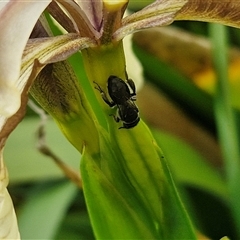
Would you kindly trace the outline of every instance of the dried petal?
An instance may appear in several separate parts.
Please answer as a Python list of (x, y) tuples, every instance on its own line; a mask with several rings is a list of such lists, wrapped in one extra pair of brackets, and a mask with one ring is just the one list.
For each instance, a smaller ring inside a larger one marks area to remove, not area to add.
[(194, 20), (220, 23), (226, 25), (235, 27), (240, 28), (240, 1), (232, 0), (225, 1), (217, 0), (188, 0), (187, 2), (181, 10), (177, 13), (176, 20)]

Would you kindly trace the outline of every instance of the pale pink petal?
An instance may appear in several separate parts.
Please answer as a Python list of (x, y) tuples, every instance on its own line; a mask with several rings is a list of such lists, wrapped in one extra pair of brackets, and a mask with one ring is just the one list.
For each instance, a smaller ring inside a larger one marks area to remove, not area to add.
[(85, 13), (89, 19), (93, 27), (98, 31), (100, 31), (102, 23), (103, 12), (102, 7), (102, 1), (100, 0), (90, 0), (86, 1), (76, 0), (76, 1), (78, 4), (82, 9)]
[(5, 6), (12, 0), (8, 0), (4, 1), (0, 1), (0, 13), (1, 11), (1, 10), (5, 8)]
[(43, 11), (51, 1), (49, 0), (40, 0), (36, 1), (8, 1), (5, 5), (1, 4), (0, 21), (0, 28), (1, 32), (0, 41), (0, 110), (0, 130), (3, 124), (4, 119), (12, 115), (17, 111), (20, 106), (20, 100), (21, 92), (17, 89), (16, 84), (18, 80), (20, 72), (21, 60), (22, 54), (30, 34), (37, 20)]

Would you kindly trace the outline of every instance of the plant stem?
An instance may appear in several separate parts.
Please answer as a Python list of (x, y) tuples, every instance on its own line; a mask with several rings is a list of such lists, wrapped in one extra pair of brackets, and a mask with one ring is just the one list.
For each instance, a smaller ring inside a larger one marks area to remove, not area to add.
[[(216, 88), (216, 92), (214, 102), (215, 114), (219, 138), (220, 143), (222, 150), (223, 156), (225, 163), (225, 167), (227, 182), (228, 187), (230, 196), (230, 202), (232, 210), (233, 216), (235, 217), (236, 225), (240, 227), (240, 201), (239, 203), (240, 195), (239, 187), (240, 185), (240, 169), (239, 140), (237, 133), (237, 130), (234, 113), (231, 105), (230, 96), (230, 90), (229, 86), (228, 77), (227, 46), (227, 36), (226, 27), (220, 25), (214, 24), (210, 24), (210, 33), (212, 37), (214, 62), (215, 63), (217, 78), (218, 79)], [(239, 227), (237, 227), (239, 236), (240, 238), (240, 231)]]

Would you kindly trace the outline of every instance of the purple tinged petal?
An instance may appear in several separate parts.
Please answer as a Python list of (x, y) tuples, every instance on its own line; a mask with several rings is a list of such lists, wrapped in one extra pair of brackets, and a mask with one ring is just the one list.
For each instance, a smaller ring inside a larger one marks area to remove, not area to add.
[(128, 34), (132, 33), (139, 30), (151, 27), (162, 26), (167, 25), (171, 23), (176, 20), (191, 20), (211, 22), (221, 23), (222, 24), (235, 27), (240, 28), (240, 2), (235, 0), (229, 0), (225, 1), (217, 0), (158, 0), (141, 10), (123, 19), (121, 28), (117, 30), (113, 36), (115, 40), (119, 40)]
[(69, 1), (57, 0), (57, 2), (61, 4), (66, 10), (69, 14), (72, 19), (72, 20), (77, 26), (81, 37), (88, 37), (93, 39), (97, 39), (99, 38), (99, 34), (94, 28), (91, 24), (90, 21), (85, 13), (75, 1), (71, 0)]
[(34, 80), (41, 69), (47, 64), (58, 62), (67, 59), (69, 56), (78, 51), (89, 46), (94, 47), (95, 45), (93, 40), (89, 38), (80, 38), (78, 34), (70, 33), (72, 34), (67, 34), (54, 37), (40, 38), (30, 39), (25, 49), (22, 60), (22, 67), (20, 77), (18, 81), (18, 89), (24, 89), (26, 82)]
[(33, 28), (37, 20), (43, 11), (51, 1), (47, 0), (42, 1), (9, 1), (5, 4), (0, 5), (1, 9), (0, 16), (1, 21), (0, 22), (1, 37), (0, 38), (0, 73), (1, 71), (0, 80), (0, 116), (1, 114), (0, 129), (1, 129), (4, 118), (13, 115), (17, 111), (20, 106), (20, 100), (21, 92), (17, 88), (16, 84), (19, 78), (22, 54), (28, 39)]
[(119, 40), (123, 38), (125, 36), (136, 31), (152, 27), (168, 25), (168, 24), (172, 23), (177, 12), (185, 5), (188, 0), (157, 0), (143, 9), (135, 13), (130, 15), (123, 19), (122, 23), (122, 27), (115, 32), (114, 36), (113, 36), (115, 40)]
[(68, 32), (79, 32), (78, 28), (75, 22), (70, 19), (68, 15), (64, 12), (57, 2), (53, 1), (48, 7), (47, 10), (52, 17)]
[(21, 89), (25, 87), (24, 83), (25, 84), (30, 75), (32, 71), (32, 67), (36, 58), (38, 62), (42, 67), (47, 64), (61, 61), (65, 60), (74, 53), (82, 49), (90, 46), (92, 47), (96, 46), (94, 41), (89, 38), (80, 38), (78, 34), (71, 33), (54, 37), (40, 38), (30, 39), (25, 49), (22, 60), (22, 65), (21, 74), (20, 78), (18, 82), (18, 88)]
[(76, 1), (78, 4), (86, 14), (90, 21), (93, 27), (98, 31), (100, 31), (102, 23), (103, 13), (103, 5), (101, 0), (90, 0), (86, 1), (76, 0)]

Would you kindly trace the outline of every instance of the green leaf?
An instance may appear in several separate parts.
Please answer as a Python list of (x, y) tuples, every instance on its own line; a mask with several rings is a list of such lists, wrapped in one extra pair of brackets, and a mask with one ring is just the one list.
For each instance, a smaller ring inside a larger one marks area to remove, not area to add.
[[(227, 50), (227, 36), (226, 27), (219, 25), (214, 25), (210, 24), (210, 33), (212, 37), (213, 45), (214, 46), (213, 51), (214, 60), (216, 67), (216, 71), (218, 80), (216, 88), (216, 92), (214, 102), (214, 107), (216, 119), (218, 133), (221, 147), (223, 152), (223, 156), (225, 164), (225, 169), (232, 211), (232, 213), (235, 218), (236, 226), (240, 226), (240, 204), (239, 200), (240, 196), (239, 186), (240, 180), (240, 144), (239, 137), (237, 133), (237, 127), (234, 112), (231, 105), (230, 96), (230, 92), (228, 79)], [(238, 238), (240, 235), (240, 229), (238, 228)]]
[(19, 217), (19, 227), (22, 240), (23, 239), (52, 239), (56, 233), (61, 222), (68, 208), (71, 203), (77, 192), (76, 186), (69, 182), (58, 182), (50, 186), (45, 186), (34, 189), (29, 199), (22, 208)]
[[(84, 240), (89, 239), (87, 240), (95, 239), (92, 230), (89, 219), (89, 217), (86, 211), (82, 211), (82, 208), (80, 211), (76, 211), (79, 210), (75, 208), (70, 211), (64, 219), (60, 228), (56, 236), (55, 235), (55, 239), (68, 239), (75, 240), (73, 239), (80, 240)], [(77, 199), (79, 201), (78, 196)]]
[(113, 150), (112, 145), (104, 133), (101, 143), (101, 155), (92, 157), (86, 154), (83, 155), (81, 162), (81, 175), (83, 179), (83, 184), (85, 196), (94, 231), (97, 238), (102, 239), (116, 239), (120, 238), (125, 239), (131, 239), (135, 238), (137, 239), (148, 238), (153, 239), (157, 237), (156, 232), (150, 225), (151, 225), (147, 218), (144, 208), (139, 207), (137, 196), (132, 191), (134, 190), (124, 175), (124, 172), (118, 162), (118, 156)]
[(177, 181), (185, 185), (190, 185), (201, 189), (222, 198), (223, 200), (227, 200), (228, 196), (227, 187), (222, 176), (220, 175), (218, 171), (208, 164), (206, 159), (199, 153), (182, 140), (177, 138), (177, 137), (159, 130), (158, 131), (154, 130), (153, 133), (156, 140), (158, 144), (162, 146), (163, 151), (167, 157), (170, 165), (170, 169), (173, 171), (174, 177)]
[[(190, 221), (176, 190), (164, 157), (146, 125), (141, 121), (133, 129), (118, 129), (119, 125), (115, 121), (109, 114), (113, 112), (103, 100), (100, 93), (95, 91), (105, 113), (105, 120), (108, 125), (107, 129), (103, 126), (98, 126), (99, 146), (99, 153), (89, 152), (87, 143), (82, 159), (80, 167), (84, 192), (89, 213), (95, 235), (97, 239), (177, 239), (181, 238), (195, 239), (195, 235)], [(125, 70), (125, 61), (121, 42), (97, 48), (83, 50), (83, 56), (88, 77), (91, 82), (97, 82), (105, 92), (107, 89), (107, 80), (111, 74), (123, 79), (127, 78)]]
[(106, 239), (117, 239), (121, 238), (134, 239), (175, 239), (184, 238), (195, 239), (193, 231), (188, 217), (177, 193), (166, 163), (165, 159), (146, 126), (141, 122), (133, 130), (118, 130), (114, 121), (110, 129), (112, 130), (111, 139), (108, 139), (107, 133), (102, 132), (101, 145), (101, 152), (99, 156), (94, 156), (84, 155), (81, 161), (81, 173), (86, 200), (95, 233), (97, 238)]

